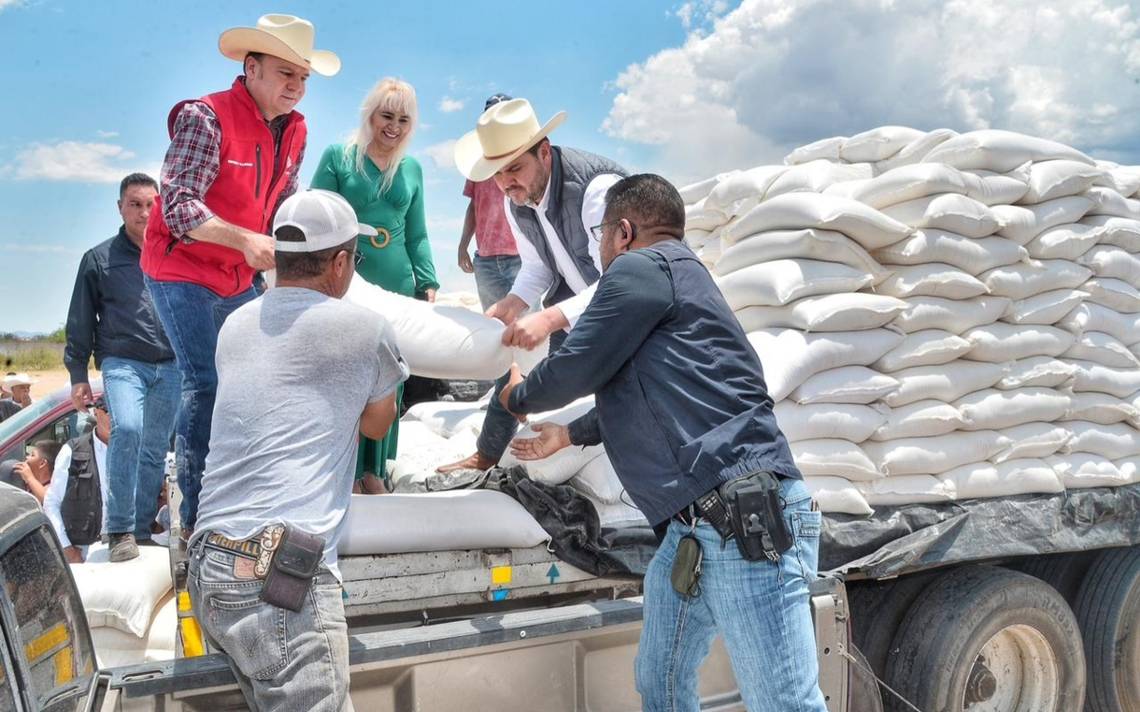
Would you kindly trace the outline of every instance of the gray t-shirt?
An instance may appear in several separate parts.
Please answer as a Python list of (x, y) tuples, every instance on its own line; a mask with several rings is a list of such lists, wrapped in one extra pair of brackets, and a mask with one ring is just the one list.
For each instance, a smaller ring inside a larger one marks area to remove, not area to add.
[(309, 289), (278, 287), (231, 313), (219, 333), (216, 355), (218, 383), (209, 453), (205, 465), (195, 537), (210, 530), (234, 539), (244, 539), (272, 523), (290, 523), (303, 531), (327, 538), (323, 560), (337, 578), (336, 550), (350, 500), (356, 462), (359, 422), (366, 405), (390, 395), (409, 374), (397, 351), (390, 325), (375, 313)]

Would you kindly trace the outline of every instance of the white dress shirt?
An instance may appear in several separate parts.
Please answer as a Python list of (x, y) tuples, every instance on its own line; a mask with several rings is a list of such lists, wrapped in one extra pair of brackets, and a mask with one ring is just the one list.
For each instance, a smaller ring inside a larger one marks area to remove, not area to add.
[[(533, 206), (559, 272), (575, 295), (556, 304), (572, 327), (588, 305), (594, 293), (594, 284), (587, 284), (573, 259), (567, 252), (555, 229), (546, 216), (550, 192), (549, 178), (542, 198), (537, 206)], [(504, 196), (505, 213), (517, 246), (522, 264), (510, 292), (533, 307), (553, 285), (555, 276), (541, 260), (538, 250), (523, 234), (510, 210), (511, 200)], [(605, 209), (605, 196), (608, 189), (622, 178), (619, 174), (599, 174), (586, 186), (581, 213), (582, 223), (586, 230), (602, 222)], [(598, 273), (602, 271), (598, 243), (587, 233), (588, 248)]]
[[(61, 546), (66, 548), (71, 545), (62, 520), (61, 507), (70, 477), (69, 470), (72, 458), (72, 450), (69, 444), (64, 444), (57, 457), (51, 480), (46, 491), (43, 507), (58, 536)], [(107, 511), (107, 497), (108, 487), (106, 463), (107, 445), (96, 435), (93, 439), (94, 453), (102, 496), (102, 515), (103, 521), (102, 532), (106, 533)]]

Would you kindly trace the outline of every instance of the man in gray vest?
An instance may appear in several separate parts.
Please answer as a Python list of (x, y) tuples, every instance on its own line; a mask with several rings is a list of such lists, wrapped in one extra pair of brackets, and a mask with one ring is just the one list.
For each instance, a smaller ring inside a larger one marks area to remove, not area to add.
[[(522, 264), (509, 294), (486, 310), (486, 315), (502, 320), (507, 326), (502, 339), (505, 345), (533, 349), (549, 337), (551, 353), (557, 349), (590, 301), (602, 270), (597, 242), (590, 237), (590, 228), (602, 223), (606, 191), (627, 174), (621, 166), (601, 156), (549, 143), (548, 134), (566, 119), (563, 111), (541, 126), (531, 105), (526, 99), (515, 99), (490, 106), (478, 119), (476, 129), (459, 139), (454, 150), (458, 171), (474, 182), (493, 177), (505, 196), (506, 216), (517, 245)], [(463, 460), (438, 468), (442, 472), (464, 469), (486, 469), (498, 464), (517, 428), (517, 420), (501, 406), (497, 395), (507, 379), (506, 375), (498, 381), (477, 444), (477, 452)], [(527, 313), (541, 298), (543, 309)]]

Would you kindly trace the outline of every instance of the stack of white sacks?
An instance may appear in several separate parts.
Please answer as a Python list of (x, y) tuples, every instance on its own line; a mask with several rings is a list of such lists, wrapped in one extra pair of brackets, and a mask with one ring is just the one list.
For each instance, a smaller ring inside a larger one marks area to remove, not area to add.
[(963, 134), (888, 126), (848, 138), (831, 138), (794, 151), (783, 166), (765, 166), (721, 175), (681, 189), (688, 215), (686, 239), (709, 267), (761, 358), (778, 419), (823, 510), (867, 515), (874, 506), (1062, 491), (1066, 488), (1120, 485), (1140, 481), (1140, 168), (1096, 161), (1066, 145), (1014, 133), (988, 130)]

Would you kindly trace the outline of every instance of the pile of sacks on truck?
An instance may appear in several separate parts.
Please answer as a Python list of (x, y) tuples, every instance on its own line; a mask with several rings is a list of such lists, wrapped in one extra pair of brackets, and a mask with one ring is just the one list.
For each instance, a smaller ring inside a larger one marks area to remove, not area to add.
[[(1010, 132), (991, 130), (963, 133), (884, 127), (854, 136), (831, 138), (795, 150), (784, 162), (716, 176), (681, 189), (687, 212), (687, 241), (709, 267), (760, 357), (777, 418), (823, 511), (870, 514), (874, 506), (947, 501), (1140, 482), (1140, 169), (1094, 160), (1071, 146)], [(405, 487), (422, 481), (428, 468), (471, 451), (483, 414), (472, 404), (421, 404), (406, 415), (395, 473)], [(526, 466), (534, 478), (569, 483), (594, 501), (604, 522), (634, 517), (601, 447), (579, 449)], [(584, 401), (552, 416), (562, 423), (590, 406)]]

